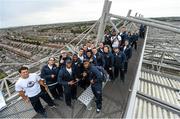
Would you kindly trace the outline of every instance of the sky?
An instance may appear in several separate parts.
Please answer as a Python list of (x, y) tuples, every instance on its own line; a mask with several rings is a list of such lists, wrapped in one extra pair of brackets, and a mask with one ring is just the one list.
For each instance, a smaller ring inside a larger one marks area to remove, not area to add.
[[(56, 23), (71, 22), (84, 21), (97, 20), (101, 16), (104, 0), (0, 0), (0, 28), (19, 26), (33, 25), (42, 24)], [(131, 15), (134, 16), (136, 12), (140, 13), (141, 14), (145, 16), (143, 17), (157, 17), (176, 16), (180, 16), (180, 0), (111, 0), (112, 2), (110, 13), (116, 14), (117, 15), (126, 16), (127, 13), (130, 8), (132, 11)]]

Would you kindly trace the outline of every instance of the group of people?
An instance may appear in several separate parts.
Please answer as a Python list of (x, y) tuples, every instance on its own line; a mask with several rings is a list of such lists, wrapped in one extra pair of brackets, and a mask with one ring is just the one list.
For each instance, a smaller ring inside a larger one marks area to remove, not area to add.
[[(104, 80), (105, 71), (109, 77), (109, 80), (112, 81), (119, 79), (123, 82), (125, 81), (125, 75), (127, 71), (128, 67), (128, 62), (132, 55), (132, 46), (136, 44), (137, 46), (138, 34), (134, 33), (127, 32), (124, 26), (121, 33), (117, 33), (113, 29), (111, 33), (105, 33), (104, 38), (104, 42), (100, 42), (96, 48), (92, 42), (88, 42), (74, 54), (66, 51), (62, 50), (58, 62), (54, 57), (50, 57), (47, 64), (42, 67), (40, 76), (34, 73), (29, 73), (28, 68), (23, 66), (19, 70), (20, 77), (15, 86), (16, 91), (18, 91), (23, 100), (27, 102), (29, 99), (31, 103), (36, 112), (46, 116), (46, 112), (41, 103), (39, 99), (41, 97), (50, 107), (55, 108), (55, 104), (47, 92), (50, 92), (53, 98), (59, 100), (63, 101), (65, 96), (65, 101), (67, 106), (71, 107), (72, 100), (77, 100), (77, 85), (85, 90), (90, 84), (93, 93), (96, 99), (96, 112), (99, 113), (102, 108), (102, 83), (105, 79)], [(120, 78), (118, 78), (120, 73)]]

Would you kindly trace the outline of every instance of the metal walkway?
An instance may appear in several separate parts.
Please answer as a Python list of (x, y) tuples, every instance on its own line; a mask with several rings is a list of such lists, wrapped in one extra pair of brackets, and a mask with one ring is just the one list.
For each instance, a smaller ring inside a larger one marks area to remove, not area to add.
[[(48, 113), (48, 117), (52, 117), (57, 118), (64, 117), (74, 118), (72, 117), (92, 118), (96, 117), (107, 118), (118, 118), (122, 117), (129, 118), (180, 118), (180, 104), (179, 100), (180, 92), (180, 77), (180, 39), (180, 28), (176, 23), (175, 25), (168, 23), (164, 22), (141, 17), (142, 15), (137, 16), (137, 13), (134, 18), (131, 14), (131, 9), (128, 13), (126, 17), (113, 14), (109, 13), (112, 1), (105, 0), (102, 14), (100, 18), (91, 27), (86, 30), (81, 34), (69, 42), (60, 49), (55, 52), (53, 52), (53, 56), (58, 57), (61, 49), (66, 48), (71, 51), (75, 51), (76, 47), (72, 45), (73, 42), (78, 40), (78, 44), (82, 43), (83, 40), (96, 28), (97, 38), (96, 43), (103, 41), (105, 28), (108, 23), (118, 32), (120, 31), (116, 27), (120, 24), (127, 27), (129, 31), (137, 31), (138, 25), (142, 24), (147, 25), (148, 29), (147, 33), (145, 40), (140, 39), (138, 43), (138, 51), (133, 50), (133, 55), (129, 63), (128, 71), (126, 77), (125, 84), (118, 79), (113, 82), (108, 82), (103, 91), (103, 108), (101, 114), (96, 114), (94, 101), (92, 105), (93, 109), (89, 111), (81, 104), (77, 101), (73, 102), (73, 109), (66, 106), (64, 101), (54, 101), (58, 104), (57, 109), (51, 109), (43, 103)], [(5, 101), (8, 107), (1, 111), (0, 112), (0, 118), (38, 118), (42, 116), (36, 114), (32, 108), (31, 104), (26, 104), (19, 98), (18, 94), (14, 92), (14, 85), (8, 87), (7, 80), (12, 79), (17, 80), (18, 76), (18, 72), (14, 72), (6, 77), (1, 81), (0, 90), (4, 93)], [(42, 64), (46, 62), (51, 55), (48, 56), (38, 61), (28, 65), (31, 70), (38, 73)], [(111, 18), (115, 18), (120, 21), (115, 24)], [(78, 95), (82, 94), (82, 89), (78, 88)], [(98, 25), (98, 28), (95, 27)]]
[[(179, 40), (179, 34), (175, 34), (171, 32), (166, 31), (153, 28), (150, 27), (148, 30), (148, 35), (147, 35), (145, 48), (143, 60), (142, 62), (143, 64), (140, 70), (140, 73), (139, 78), (136, 79), (135, 82), (133, 90), (133, 95), (130, 100), (128, 108), (129, 113), (125, 115), (127, 116), (125, 117), (134, 118), (180, 118), (180, 80), (179, 71), (180, 71), (178, 58), (180, 54), (175, 50), (179, 50), (179, 46), (174, 44), (174, 47), (169, 47), (173, 44), (172, 40), (178, 44), (180, 43)], [(161, 33), (160, 35), (162, 39), (158, 40), (159, 39), (158, 34)], [(152, 39), (156, 40), (156, 41), (152, 43)], [(158, 49), (158, 51), (154, 52), (153, 51), (155, 50)], [(165, 49), (170, 49), (168, 50)]]
[[(92, 106), (93, 107), (92, 110), (86, 110), (85, 106), (80, 104), (78, 101), (75, 101), (72, 109), (66, 106), (65, 102), (59, 101), (54, 101), (60, 106), (57, 106), (57, 109), (49, 109), (48, 106), (46, 107), (47, 113), (49, 118), (56, 118), (60, 117), (69, 118), (112, 118), (119, 118), (123, 116), (127, 103), (128, 98), (132, 83), (136, 75), (137, 67), (139, 62), (140, 54), (141, 56), (142, 46), (144, 41), (143, 39), (139, 39), (138, 44), (138, 49), (136, 52), (133, 48), (133, 54), (132, 58), (129, 63), (129, 66), (128, 71), (126, 75), (126, 79), (124, 83), (118, 79), (117, 79), (113, 82), (108, 82), (105, 87), (103, 91), (103, 107), (101, 113), (99, 114), (96, 113), (95, 104), (94, 100)], [(42, 116), (38, 114), (38, 115), (35, 116), (35, 118), (39, 118)], [(82, 91), (79, 87), (78, 91), (79, 90), (78, 92), (82, 92)]]

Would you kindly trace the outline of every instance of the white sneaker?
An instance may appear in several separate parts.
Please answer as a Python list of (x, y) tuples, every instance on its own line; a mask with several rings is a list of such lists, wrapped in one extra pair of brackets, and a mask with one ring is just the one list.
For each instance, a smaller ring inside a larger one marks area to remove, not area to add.
[(54, 109), (58, 108), (54, 105), (49, 107), (52, 109)]
[(96, 111), (98, 114), (101, 110), (100, 109), (96, 109)]

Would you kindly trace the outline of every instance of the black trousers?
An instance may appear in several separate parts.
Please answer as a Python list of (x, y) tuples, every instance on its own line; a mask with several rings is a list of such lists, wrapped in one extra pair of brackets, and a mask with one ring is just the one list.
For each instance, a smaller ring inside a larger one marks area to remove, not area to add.
[(133, 41), (131, 45), (131, 46), (135, 48), (136, 51), (137, 49), (137, 41)]
[(49, 106), (53, 106), (54, 104), (53, 100), (51, 99), (47, 92), (43, 91), (42, 90), (39, 94), (33, 97), (29, 97), (29, 99), (34, 109), (37, 113), (41, 113), (41, 114), (45, 112), (45, 110), (42, 105), (40, 101), (40, 96)]
[(48, 86), (49, 90), (54, 98), (57, 99), (61, 97), (63, 97), (63, 90), (62, 85), (58, 83), (58, 84), (52, 86)]
[(143, 38), (143, 40), (145, 36), (145, 32), (143, 31), (142, 31), (140, 33), (140, 38)]
[(71, 99), (77, 99), (77, 86), (75, 85), (71, 85), (73, 86), (64, 86), (64, 90), (65, 98), (66, 105), (71, 106)]
[(128, 61), (125, 61), (124, 66), (124, 73), (127, 73), (128, 67)]
[(109, 75), (110, 79), (113, 80), (114, 80), (113, 71), (113, 69), (109, 70), (109, 67), (105, 67), (104, 69), (106, 70)]
[(102, 107), (102, 82), (96, 82), (95, 84), (91, 85), (91, 88), (94, 95), (96, 99), (95, 101), (96, 103), (96, 107), (99, 109), (103, 108)]
[(115, 67), (114, 68), (114, 78), (118, 78), (120, 72), (120, 78), (123, 82), (125, 79), (125, 75), (124, 70), (121, 69), (123, 68)]

